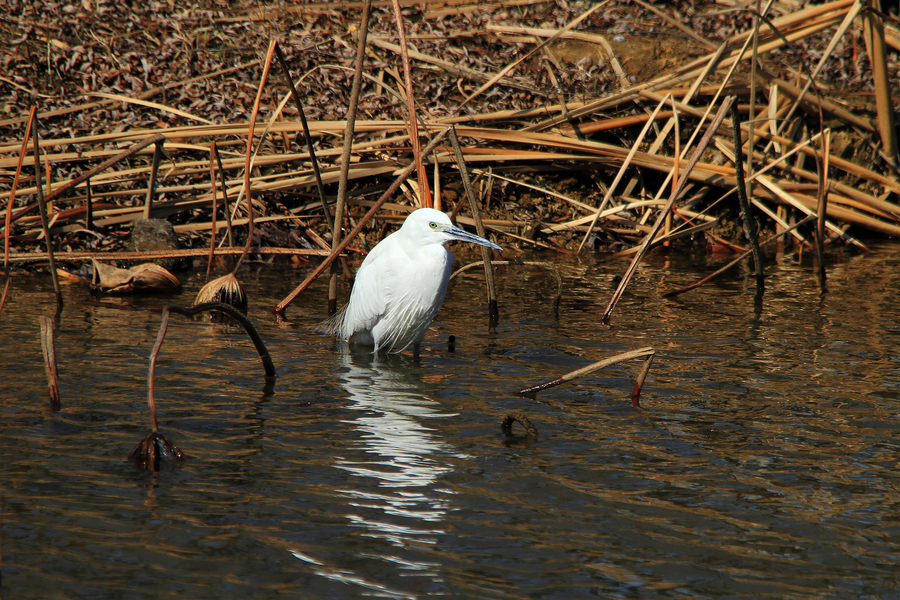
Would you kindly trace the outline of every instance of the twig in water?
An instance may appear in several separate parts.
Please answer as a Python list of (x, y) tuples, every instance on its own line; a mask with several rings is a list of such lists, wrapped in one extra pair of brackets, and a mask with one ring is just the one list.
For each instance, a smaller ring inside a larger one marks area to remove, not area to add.
[(60, 398), (57, 367), (55, 352), (54, 330), (52, 320), (45, 316), (41, 316), (40, 320), (41, 336), (41, 341), (50, 397), (50, 409), (55, 412), (60, 410)]
[(501, 430), (506, 437), (513, 437), (512, 427), (515, 422), (519, 422), (526, 431), (526, 437), (538, 438), (539, 434), (537, 429), (526, 415), (519, 411), (510, 411), (504, 418), (501, 424)]
[[(656, 353), (652, 347), (647, 347), (627, 352), (599, 361), (577, 370), (567, 373), (556, 379), (534, 386), (513, 392), (518, 395), (522, 395), (531, 394), (560, 385), (568, 381), (614, 364), (637, 358), (652, 356)], [(645, 369), (649, 371), (649, 365), (645, 362), (644, 366), (638, 379), (638, 384), (635, 389), (640, 393), (640, 388), (646, 375)], [(633, 398), (633, 403), (636, 402)]]
[(54, 259), (54, 251), (48, 221), (41, 174), (39, 144), (39, 138), (37, 122), (36, 119), (32, 129), (33, 139), (33, 148), (35, 171), (35, 180), (38, 202), (39, 213), (41, 218), (42, 227), (48, 251), (49, 265), (50, 270), (55, 293), (56, 302), (58, 307), (62, 305), (63, 301)]
[(736, 103), (731, 104), (731, 115), (733, 131), (735, 160), (734, 159), (737, 192), (741, 211), (743, 227), (745, 235), (750, 244), (751, 252), (753, 256), (756, 273), (756, 282), (757, 290), (765, 289), (764, 273), (759, 245), (759, 236), (758, 229), (752, 215), (744, 175), (740, 123)]
[[(451, 127), (448, 137), (454, 152), (461, 179), (465, 188), (470, 209), (476, 225), (476, 229), (479, 236), (486, 239), (486, 232), (480, 213), (479, 202), (476, 197), (469, 178), (465, 160), (456, 134), (455, 127)], [(485, 272), (489, 313), (489, 323), (495, 327), (499, 319), (497, 295), (493, 269), (491, 262), (491, 249), (482, 246), (481, 250)]]
[(708, 144), (727, 114), (733, 101), (733, 97), (727, 97), (723, 102), (714, 120), (702, 137), (684, 170), (678, 183), (651, 230), (645, 237), (642, 245), (623, 276), (601, 320), (608, 324), (612, 312), (639, 264), (653, 243), (653, 239), (665, 221), (665, 217), (672, 208), (675, 202), (689, 178), (690, 173)]
[(828, 178), (830, 139), (830, 129), (822, 138), (823, 157), (821, 161), (817, 153), (815, 156), (818, 173), (817, 210), (816, 246), (818, 255), (820, 284), (824, 292), (826, 274), (824, 256), (824, 248), (828, 191), (829, 182)]

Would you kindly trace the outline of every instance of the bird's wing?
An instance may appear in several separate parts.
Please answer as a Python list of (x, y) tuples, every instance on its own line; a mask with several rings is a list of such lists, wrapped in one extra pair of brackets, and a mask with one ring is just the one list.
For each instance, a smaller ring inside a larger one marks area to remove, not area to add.
[(389, 260), (385, 255), (385, 250), (390, 236), (374, 247), (367, 256), (357, 272), (351, 292), (350, 299), (342, 310), (343, 317), (336, 331), (342, 339), (349, 340), (354, 334), (371, 331), (380, 318), (385, 314), (388, 303), (387, 291), (380, 281), (385, 280), (378, 275), (390, 267)]

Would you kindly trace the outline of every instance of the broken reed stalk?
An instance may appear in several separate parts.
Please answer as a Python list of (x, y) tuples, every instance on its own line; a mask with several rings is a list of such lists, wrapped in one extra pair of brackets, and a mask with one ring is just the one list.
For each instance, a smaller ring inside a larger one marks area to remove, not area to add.
[(398, 36), (401, 58), (404, 74), (404, 79), (408, 109), (408, 128), (414, 161), (416, 165), (420, 206), (432, 208), (432, 201), (427, 176), (421, 151), (421, 144), (419, 136), (415, 98), (411, 75), (411, 70), (405, 32), (405, 27), (399, 0), (391, 0)]
[(319, 165), (315, 152), (309, 126), (306, 118), (302, 101), (294, 83), (291, 72), (288, 66), (280, 45), (276, 45), (276, 56), (281, 66), (290, 89), (291, 95), (297, 105), (297, 109), (299, 114), (304, 137), (312, 165), (318, 193), (322, 205), (326, 223), (332, 228), (332, 235), (334, 236), (335, 232), (328, 205)]
[(15, 197), (15, 193), (17, 189), (25, 157), (27, 153), (27, 146), (31, 136), (31, 130), (34, 124), (37, 108), (34, 104), (30, 111), (28, 119), (26, 123), (25, 132), (20, 149), (17, 162), (17, 166), (10, 192), (7, 208), (4, 235), (4, 269), (7, 279), (7, 289), (9, 281), (9, 263), (10, 247), (9, 240), (11, 228), (11, 220)]
[[(273, 309), (274, 314), (283, 313), (284, 309), (318, 277), (350, 244), (381, 207), (397, 190), (415, 168), (414, 162), (403, 169), (392, 184), (374, 204), (356, 226), (318, 267), (294, 290)], [(423, 151), (423, 155), (428, 155), (444, 138), (451, 128), (445, 128), (432, 139)]]
[[(757, 83), (757, 76), (756, 78), (759, 43), (759, 33), (760, 21), (762, 16), (760, 12), (760, 0), (756, 0), (756, 6), (753, 18), (753, 26), (752, 41), (753, 45), (751, 57), (750, 92), (750, 112), (748, 122), (748, 148), (746, 170), (747, 175), (751, 176), (753, 172), (753, 156), (754, 138), (753, 131), (755, 126), (754, 109), (756, 105)], [(737, 128), (737, 137), (735, 141), (736, 146), (742, 146), (739, 126), (732, 125)], [(732, 119), (737, 121), (737, 113), (736, 106), (732, 105)], [(739, 186), (744, 185), (740, 181)]]
[(164, 140), (160, 140), (155, 143), (149, 183), (145, 201), (143, 216), (144, 219), (150, 219), (153, 202), (158, 181), (158, 172), (161, 160), (164, 154)]
[[(715, 278), (743, 260), (753, 252), (748, 250), (718, 270), (695, 283), (680, 289), (662, 294), (663, 298), (673, 297), (692, 290)], [(759, 247), (763, 247), (800, 227), (800, 226), (817, 218), (815, 215), (811, 215), (788, 228), (779, 232), (761, 243)]]
[(215, 156), (216, 162), (218, 166), (218, 171), (222, 187), (223, 203), (223, 211), (227, 224), (228, 247), (233, 248), (234, 244), (232, 226), (232, 221), (228, 198), (227, 183), (225, 179), (224, 170), (220, 154), (214, 141), (211, 145), (211, 150)]
[(0, 312), (1, 314), (7, 298), (11, 282), (10, 273), (10, 247), (11, 217), (15, 199), (15, 195), (21, 174), (25, 156), (27, 153), (27, 148), (31, 135), (31, 130), (33, 126), (37, 109), (34, 104), (30, 111), (17, 160), (17, 166), (13, 181), (9, 195), (9, 201), (7, 207), (4, 232), (4, 270), (5, 280), (3, 292), (0, 298)]
[(231, 274), (236, 274), (252, 246), (254, 229), (252, 199), (252, 191), (250, 177), (253, 154), (253, 136), (262, 96), (270, 70), (275, 48), (277, 44), (277, 40), (272, 40), (268, 49), (263, 70), (250, 116), (247, 138), (247, 142), (243, 178), (243, 190), (246, 197), (248, 220), (248, 227), (247, 240), (243, 252), (238, 259)]
[(888, 68), (885, 41), (884, 27), (881, 17), (877, 11), (880, 7), (880, 0), (866, 0), (866, 9), (863, 16), (863, 23), (866, 43), (872, 69), (875, 91), (878, 131), (881, 138), (883, 151), (896, 168), (898, 159), (896, 134), (893, 119), (896, 101), (891, 99), (890, 72)]
[(673, 207), (684, 186), (689, 179), (689, 175), (713, 136), (724, 119), (735, 97), (726, 97), (714, 119), (700, 140), (682, 174), (679, 182), (657, 219), (651, 230), (645, 237), (640, 249), (635, 256), (622, 278), (608, 306), (601, 319), (603, 323), (608, 324), (612, 312), (640, 262), (649, 250), (656, 234), (664, 223), (666, 215)]
[[(582, 376), (586, 375), (603, 368), (629, 360), (637, 358), (644, 358), (655, 355), (655, 349), (650, 347), (647, 347), (636, 350), (630, 351), (616, 355), (612, 357), (598, 361), (587, 366), (565, 374), (553, 380), (514, 392), (516, 395), (522, 395), (533, 394), (562, 384)], [(640, 379), (641, 386), (646, 375), (642, 370), (643, 378)]]
[(601, 213), (612, 196), (619, 183), (630, 165), (642, 142), (644, 137), (654, 123), (657, 115), (666, 102), (670, 95), (668, 94), (661, 99), (650, 117), (645, 124), (624, 161), (621, 165), (613, 182), (608, 188), (606, 194), (595, 212), (594, 217), (583, 238), (576, 253), (577, 255), (583, 249), (599, 219)]
[(826, 278), (826, 273), (824, 257), (824, 246), (826, 231), (826, 221), (829, 180), (828, 176), (830, 140), (830, 129), (821, 138), (823, 156), (821, 160), (816, 154), (816, 162), (818, 173), (817, 211), (816, 243), (819, 265), (819, 275), (820, 283), (824, 290)]
[[(476, 224), (476, 229), (479, 236), (486, 239), (487, 234), (481, 217), (479, 204), (470, 180), (464, 156), (454, 127), (451, 127), (448, 137), (454, 152), (461, 179), (465, 188), (469, 206)], [(492, 326), (496, 325), (499, 319), (498, 302), (493, 267), (491, 263), (491, 249), (481, 245), (481, 250), (485, 273), (489, 314), (489, 321)]]
[(49, 265), (50, 270), (55, 293), (56, 303), (58, 307), (62, 305), (63, 301), (57, 272), (54, 257), (54, 252), (52, 238), (50, 233), (45, 200), (44, 196), (40, 160), (38, 124), (35, 120), (32, 132), (35, 173), (35, 182), (38, 202), (37, 202), (43, 231), (48, 251)]
[[(163, 134), (154, 134), (154, 135), (140, 142), (135, 143), (127, 149), (112, 157), (84, 173), (73, 179), (69, 180), (47, 194), (44, 199), (44, 203), (49, 203), (62, 196), (77, 186), (91, 178), (98, 173), (134, 155), (151, 144), (155, 144), (161, 140), (165, 142), (166, 138)], [(37, 207), (36, 203), (22, 209), (12, 216), (12, 221), (15, 221)], [(7, 216), (9, 222), (9, 212)]]
[(526, 415), (520, 411), (510, 411), (504, 418), (501, 424), (501, 430), (507, 438), (514, 437), (512, 431), (512, 426), (515, 422), (519, 422), (526, 431), (526, 437), (534, 438), (538, 438), (539, 434), (537, 429)]
[(7, 298), (10, 285), (11, 279), (8, 274), (7, 274), (2, 295), (0, 298), (0, 314), (1, 314)]
[[(367, 43), (371, 0), (364, 0), (360, 24), (358, 31), (357, 50), (352, 86), (344, 133), (343, 146), (341, 154), (337, 196), (335, 208), (332, 242), (332, 252), (335, 253), (337, 248), (341, 243), (341, 229), (349, 179), (350, 161), (354, 136), (358, 103), (363, 77), (362, 71), (365, 60), (365, 52)], [(328, 314), (333, 316), (337, 311), (337, 269), (332, 266), (329, 283), (328, 306)]]
[(732, 103), (731, 108), (731, 114), (734, 142), (736, 187), (742, 218), (744, 234), (750, 244), (751, 251), (753, 256), (756, 273), (756, 282), (757, 290), (763, 290), (765, 286), (763, 265), (759, 245), (759, 236), (758, 229), (752, 215), (744, 174), (740, 122), (736, 104)]
[(654, 356), (654, 354), (648, 354), (644, 360), (631, 395), (632, 404), (637, 408), (641, 408), (640, 402), (640, 398), (644, 382), (650, 370)]
[(216, 165), (215, 161), (216, 151), (216, 140), (211, 142), (209, 165), (212, 197), (212, 208), (210, 246), (208, 262), (205, 280), (208, 284), (214, 257), (217, 233), (217, 210), (218, 194), (216, 180)]
[(55, 351), (54, 329), (52, 320), (45, 316), (40, 316), (41, 341), (50, 397), (50, 409), (55, 412), (60, 410), (60, 398), (57, 365)]
[(93, 212), (92, 189), (90, 179), (86, 183), (85, 222), (87, 231), (95, 231), (96, 228), (93, 222)]

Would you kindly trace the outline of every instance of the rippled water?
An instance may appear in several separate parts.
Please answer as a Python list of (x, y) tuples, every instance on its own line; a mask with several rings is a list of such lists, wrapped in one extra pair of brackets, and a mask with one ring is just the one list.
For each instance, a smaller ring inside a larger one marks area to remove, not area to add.
[[(124, 457), (149, 430), (146, 402), (147, 363), (165, 302), (189, 304), (202, 283), (201, 273), (187, 274), (185, 294), (168, 298), (102, 299), (72, 287), (56, 326), (63, 409), (49, 412), (38, 331), (39, 315), (53, 315), (49, 282), (17, 277), (0, 321), (0, 437), (2, 592), (3, 598), (581, 598), (744, 598), (899, 597), (900, 515), (897, 468), (900, 383), (900, 245), (882, 245), (869, 255), (840, 254), (829, 266), (828, 294), (821, 295), (807, 257), (782, 256), (768, 267), (768, 289), (760, 307), (753, 303), (752, 282), (741, 269), (675, 300), (662, 299), (660, 292), (686, 285), (715, 268), (717, 261), (704, 256), (654, 256), (639, 272), (607, 328), (598, 320), (626, 263), (553, 258), (564, 282), (562, 305), (554, 310), (555, 279), (547, 268), (517, 266), (499, 269), (501, 322), (489, 331), (480, 277), (471, 274), (455, 280), (418, 364), (406, 355), (376, 360), (351, 354), (311, 329), (324, 316), (324, 285), (310, 291), (276, 324), (268, 311), (306, 274), (303, 268), (253, 266), (240, 274), (252, 300), (251, 314), (272, 354), (279, 378), (267, 386), (257, 357), (241, 329), (173, 316), (156, 375), (161, 431), (191, 457), (182, 469), (154, 474), (136, 470)], [(639, 363), (606, 370), (525, 399), (511, 393), (616, 353), (648, 345), (658, 350), (639, 411), (627, 400)], [(526, 413), (541, 433), (537, 440), (505, 439), (498, 424), (511, 409)], [(455, 352), (447, 350), (447, 335), (457, 337)]]

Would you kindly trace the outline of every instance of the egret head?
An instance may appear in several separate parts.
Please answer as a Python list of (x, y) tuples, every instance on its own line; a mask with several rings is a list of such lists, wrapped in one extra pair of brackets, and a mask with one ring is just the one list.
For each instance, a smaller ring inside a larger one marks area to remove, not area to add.
[(459, 241), (473, 243), (495, 249), (501, 250), (501, 247), (485, 239), (454, 226), (447, 215), (439, 210), (428, 208), (422, 208), (411, 213), (407, 218), (400, 231), (415, 239), (422, 245), (431, 244), (445, 244), (451, 241)]

